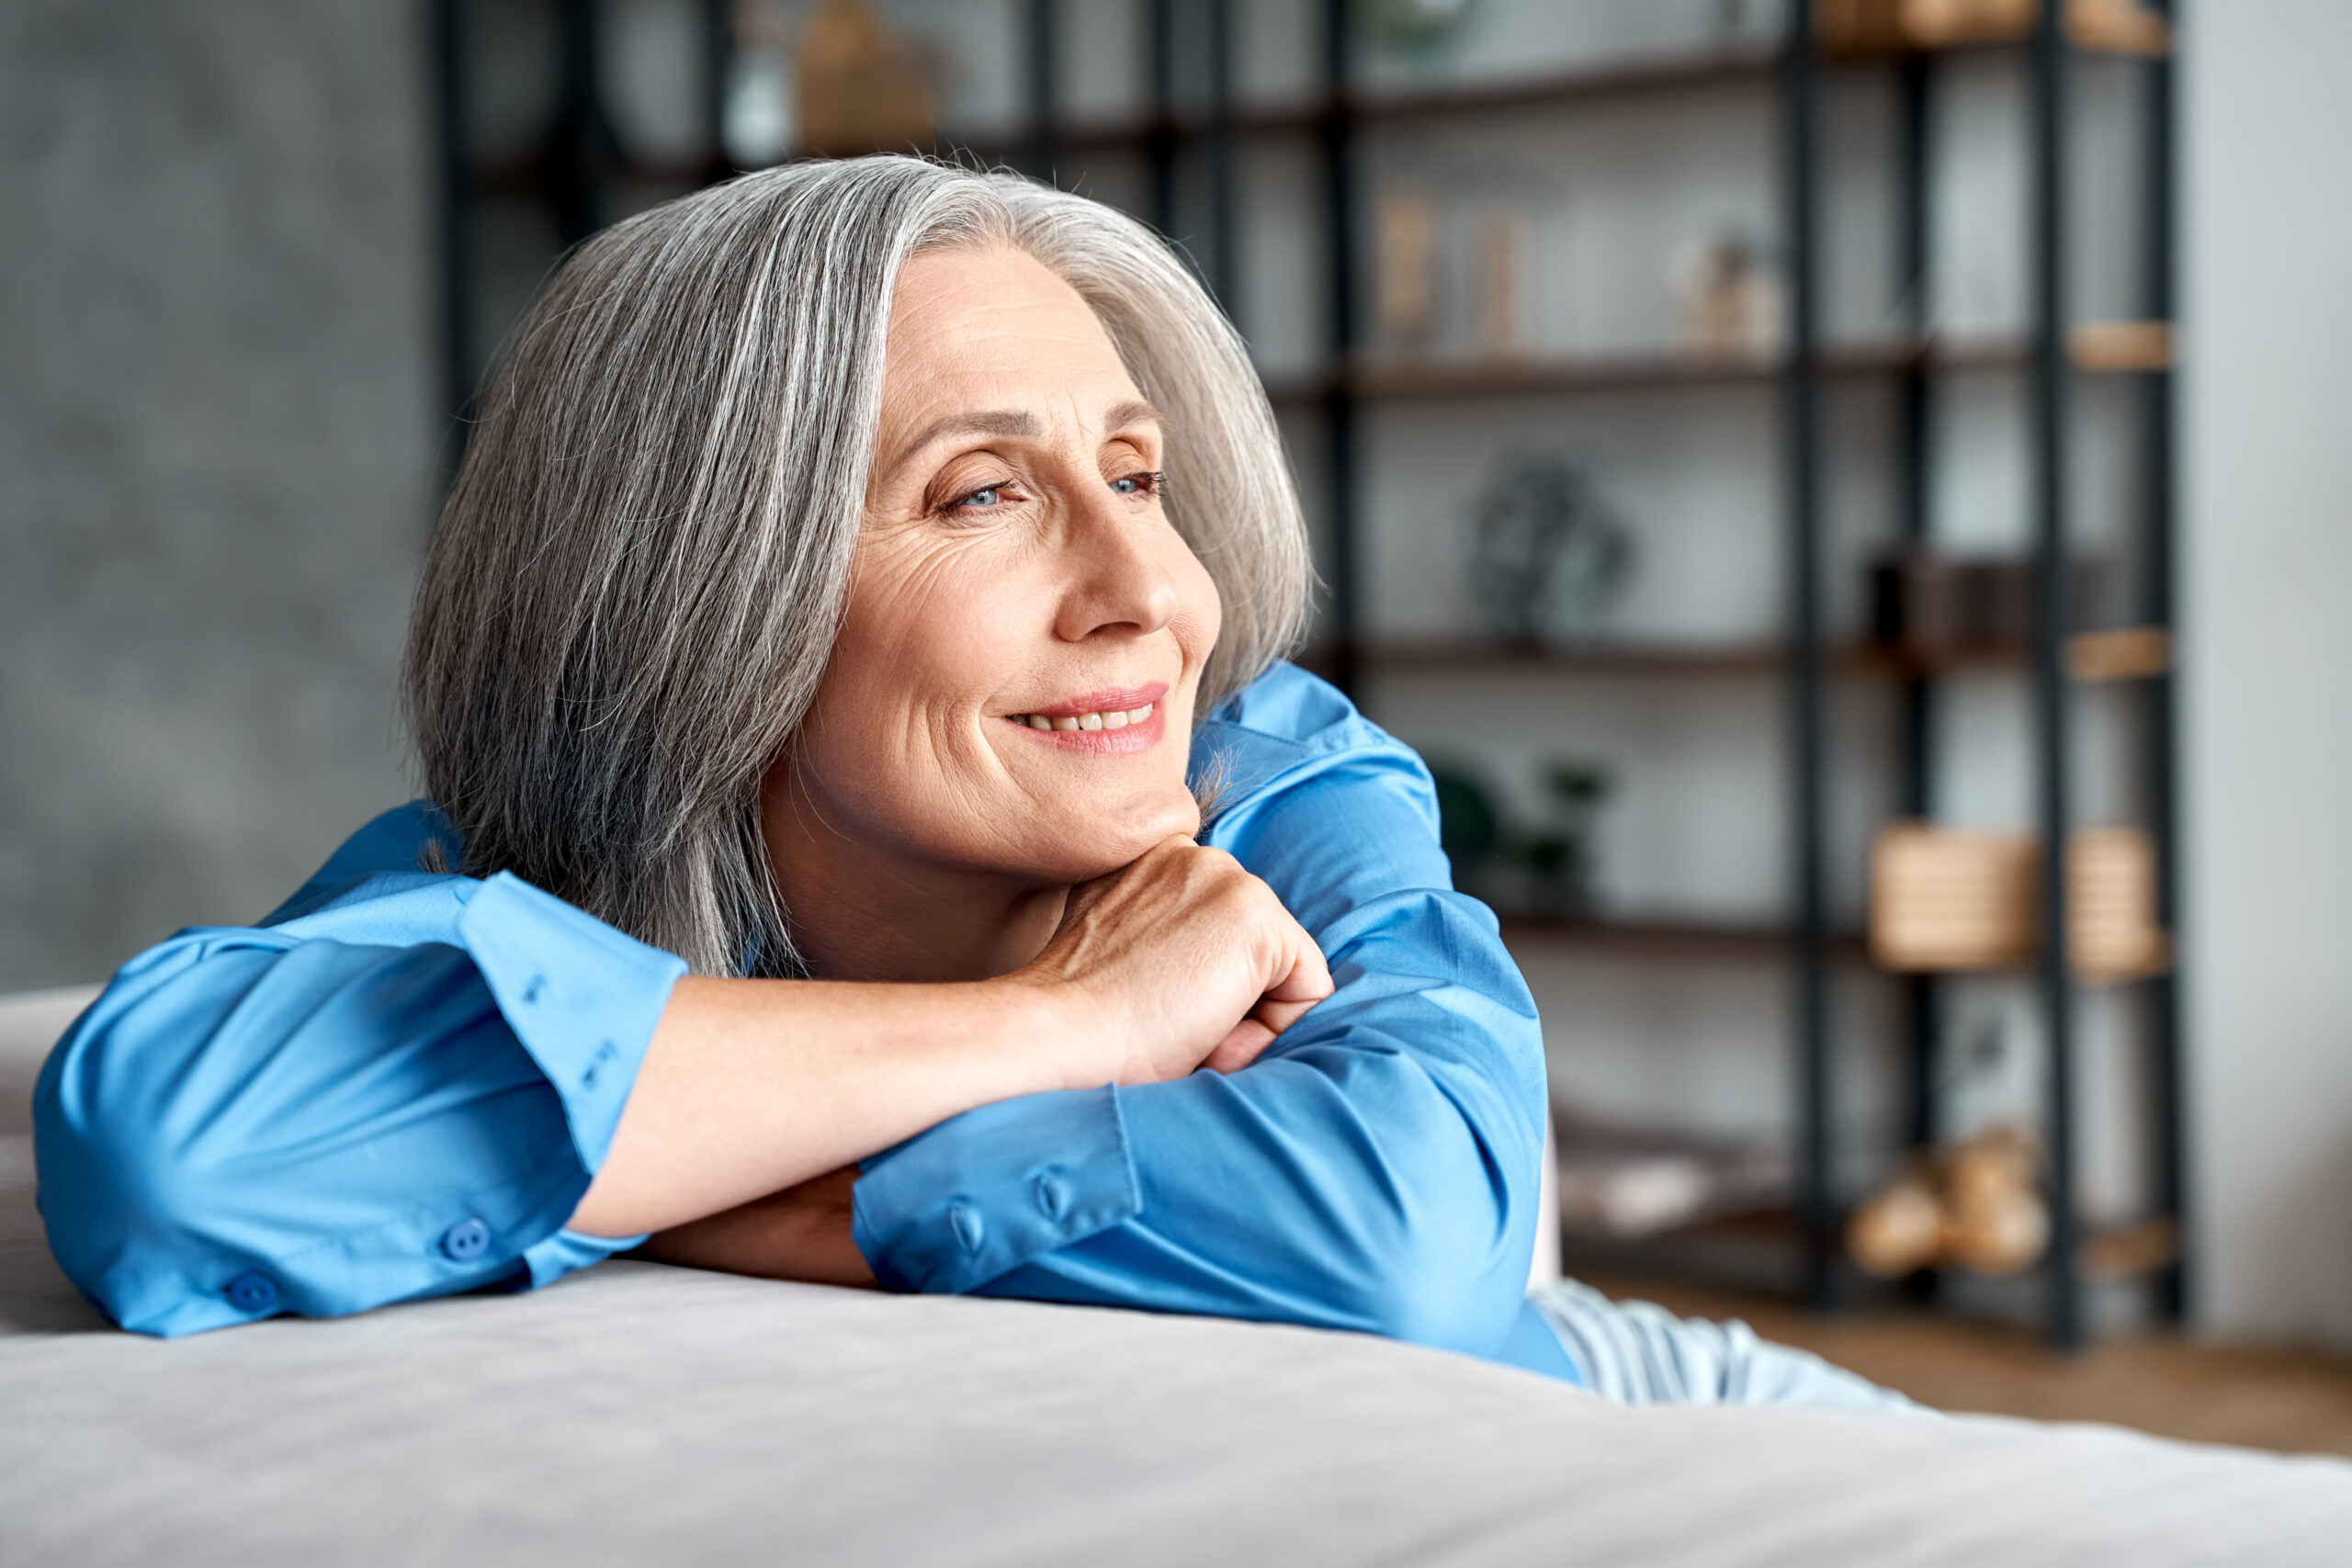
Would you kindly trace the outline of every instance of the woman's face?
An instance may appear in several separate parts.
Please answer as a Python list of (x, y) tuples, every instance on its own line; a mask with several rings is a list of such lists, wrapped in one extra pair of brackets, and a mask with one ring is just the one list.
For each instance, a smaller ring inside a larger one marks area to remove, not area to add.
[(1072, 883), (1115, 870), (1169, 835), (1196, 831), (1199, 815), (1184, 779), (1197, 682), (1219, 631), (1219, 600), (1209, 576), (1168, 521), (1159, 490), (1164, 434), (1093, 313), (1073, 289), (1022, 251), (992, 247), (926, 253), (905, 266), (893, 299), (882, 408), (852, 593), (827, 675), (764, 803), (772, 854), (788, 839), (813, 843), (826, 861), (842, 850), (879, 852), (890, 861), (1044, 885)]

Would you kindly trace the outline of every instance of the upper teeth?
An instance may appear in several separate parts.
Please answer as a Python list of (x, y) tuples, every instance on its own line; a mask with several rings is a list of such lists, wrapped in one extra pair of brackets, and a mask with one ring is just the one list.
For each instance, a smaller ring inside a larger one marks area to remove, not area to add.
[(1153, 712), (1153, 705), (1146, 704), (1134, 709), (1088, 713), (1077, 716), (1050, 717), (1036, 714), (1015, 716), (1031, 728), (1041, 730), (1077, 731), (1114, 730), (1145, 722)]

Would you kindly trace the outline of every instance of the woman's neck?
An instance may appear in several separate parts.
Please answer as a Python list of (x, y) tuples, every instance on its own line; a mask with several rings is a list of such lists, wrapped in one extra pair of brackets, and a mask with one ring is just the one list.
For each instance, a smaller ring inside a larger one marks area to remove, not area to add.
[(875, 852), (834, 833), (808, 829), (797, 812), (769, 823), (769, 854), (786, 902), (791, 935), (809, 975), (814, 978), (874, 982), (947, 982), (990, 978), (1021, 968), (1037, 956), (1059, 926), (1069, 889), (921, 864)]

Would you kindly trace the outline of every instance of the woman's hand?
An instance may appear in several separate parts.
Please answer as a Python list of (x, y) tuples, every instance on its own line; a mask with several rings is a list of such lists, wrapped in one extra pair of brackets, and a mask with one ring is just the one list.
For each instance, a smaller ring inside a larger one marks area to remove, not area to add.
[(1318, 947), (1266, 885), (1224, 852), (1176, 836), (1115, 873), (1073, 888), (1059, 928), (1036, 960), (1006, 978), (1038, 986), (1060, 998), (1069, 1037), (1081, 1049), (1081, 1082), (1150, 1083), (1182, 1077), (1201, 1066), (1229, 1072), (1248, 1065), (1281, 1032), (1334, 988)]
[(604, 1163), (570, 1223), (587, 1235), (614, 1236), (672, 1229), (801, 1185), (981, 1104), (1049, 1089), (1175, 1079), (1204, 1065), (1228, 1071), (1243, 1066), (1333, 987), (1317, 945), (1265, 885), (1223, 852), (1172, 838), (1119, 872), (1073, 890), (1060, 926), (1037, 960), (1012, 974), (986, 981), (913, 984), (686, 977), (677, 983), (652, 1039)]

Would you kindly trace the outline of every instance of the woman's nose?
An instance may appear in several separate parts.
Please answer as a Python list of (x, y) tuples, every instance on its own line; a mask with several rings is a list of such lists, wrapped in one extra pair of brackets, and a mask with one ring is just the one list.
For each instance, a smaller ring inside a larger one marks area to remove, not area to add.
[(1163, 558), (1164, 526), (1155, 517), (1140, 514), (1134, 502), (1104, 489), (1100, 498), (1085, 497), (1070, 505), (1063, 557), (1070, 568), (1056, 618), (1056, 633), (1062, 640), (1080, 641), (1108, 629), (1147, 634), (1164, 628), (1178, 614), (1180, 591)]

